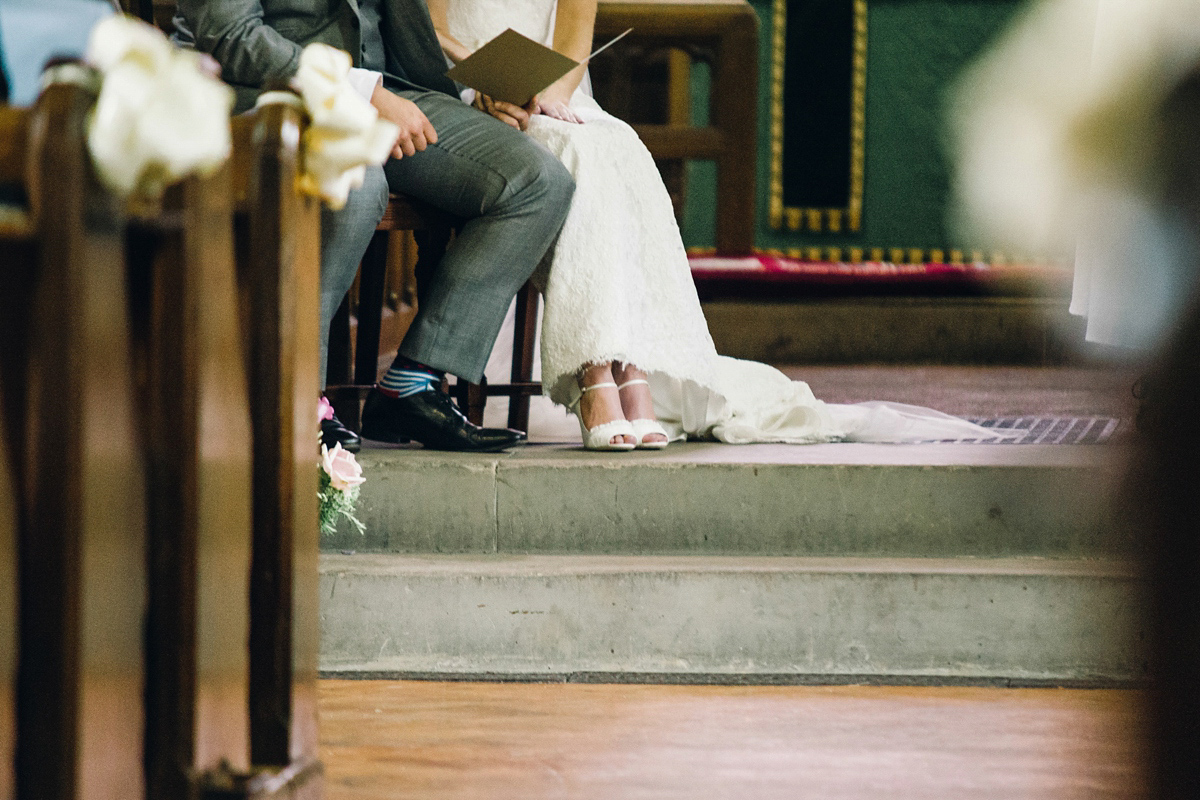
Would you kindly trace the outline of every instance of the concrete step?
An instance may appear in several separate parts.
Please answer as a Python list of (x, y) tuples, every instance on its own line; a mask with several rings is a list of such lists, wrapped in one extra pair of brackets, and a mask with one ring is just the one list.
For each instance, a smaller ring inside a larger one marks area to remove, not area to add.
[(933, 364), (1015, 364), (1044, 365), (1074, 363), (1087, 355), (1081, 318), (1069, 316), (1067, 299), (1006, 297), (864, 297), (803, 300), (712, 300), (702, 306), (718, 351), (729, 356), (772, 363), (843, 364), (884, 363)]
[(1015, 559), (902, 559), (675, 556), (407, 556), (401, 555), (322, 555), (321, 576), (322, 669), (325, 673), (362, 675), (667, 681), (961, 683), (1110, 685), (1140, 680), (1144, 673), (1140, 620), (1140, 581), (1127, 563), (1118, 561)]
[(368, 528), (364, 536), (346, 526), (322, 542), (326, 551), (489, 554), (652, 554), (817, 556), (1123, 558), (1135, 545), (1112, 519), (1104, 500), (1118, 475), (1121, 447), (1012, 445), (725, 445), (687, 442), (656, 453), (596, 454), (575, 447), (532, 445), (504, 455), (469, 455), (400, 448), (364, 450), (360, 457), (368, 479), (362, 491), (359, 516)]

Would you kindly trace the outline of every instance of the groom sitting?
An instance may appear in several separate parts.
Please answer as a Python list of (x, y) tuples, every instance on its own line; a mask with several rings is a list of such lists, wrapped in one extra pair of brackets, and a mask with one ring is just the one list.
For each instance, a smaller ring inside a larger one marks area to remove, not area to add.
[[(320, 329), (320, 373), (324, 379), (329, 327), (387, 204), (389, 186), (466, 220), (423, 291), (419, 310), (390, 369), (368, 396), (363, 412), (363, 437), (388, 442), (415, 440), (433, 449), (493, 451), (515, 445), (525, 437), (520, 431), (474, 427), (438, 388), (445, 372), (478, 383), (509, 304), (553, 241), (565, 217), (574, 188), (571, 176), (551, 153), (521, 133), (530, 120), (527, 109), (479, 98), (484, 113), (461, 102), (456, 85), (445, 76), (446, 64), (424, 1), (412, 0), (179, 0), (175, 22), (178, 41), (215, 56), (238, 95), (237, 112), (250, 108), (263, 86), (292, 77), (303, 45), (318, 41), (348, 51), (357, 65), (350, 78), (356, 89), (401, 130), (390, 159), (382, 168), (369, 169), (365, 183), (339, 212), (322, 213)], [(339, 425), (323, 427), (325, 442), (357, 450), (358, 437)]]

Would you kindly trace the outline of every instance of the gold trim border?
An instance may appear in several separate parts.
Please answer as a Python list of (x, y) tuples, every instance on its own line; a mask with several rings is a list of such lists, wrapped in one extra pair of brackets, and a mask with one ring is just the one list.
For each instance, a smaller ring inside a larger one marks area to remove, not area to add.
[(774, 0), (772, 30), (771, 139), (771, 161), (769, 211), (769, 223), (772, 228), (796, 231), (840, 233), (845, 231), (856, 232), (861, 230), (865, 184), (866, 72), (867, 66), (868, 0), (855, 0), (854, 39), (852, 92), (850, 200), (847, 208), (796, 208), (783, 206), (783, 99), (786, 46), (787, 0)]
[[(970, 265), (1003, 266), (1011, 265), (1034, 266), (1070, 266), (1057, 260), (999, 251), (967, 250), (956, 248), (942, 248), (926, 249), (907, 247), (809, 247), (764, 248), (755, 247), (752, 255), (788, 258), (815, 263), (843, 264), (852, 265), (874, 263), (901, 265), (945, 264), (957, 266)], [(687, 247), (688, 256), (715, 256), (719, 253), (714, 247)]]

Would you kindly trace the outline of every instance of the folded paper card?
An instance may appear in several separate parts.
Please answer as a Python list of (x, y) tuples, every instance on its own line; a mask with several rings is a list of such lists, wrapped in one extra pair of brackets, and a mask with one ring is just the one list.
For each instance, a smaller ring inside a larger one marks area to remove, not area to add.
[(447, 75), (454, 80), (498, 100), (524, 106), (537, 94), (579, 65), (579, 63), (509, 28), (484, 45), (449, 71)]
[[(508, 29), (491, 40), (446, 73), (450, 78), (495, 99), (524, 106), (536, 95), (581, 64), (513, 30)], [(626, 34), (627, 30), (593, 53), (588, 60)]]

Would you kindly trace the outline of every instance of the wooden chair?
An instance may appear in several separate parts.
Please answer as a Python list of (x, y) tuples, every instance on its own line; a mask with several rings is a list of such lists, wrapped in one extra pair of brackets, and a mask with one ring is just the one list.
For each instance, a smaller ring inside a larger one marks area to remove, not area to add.
[[(402, 195), (392, 194), (384, 215), (362, 261), (359, 277), (358, 327), (354, 353), (353, 380), (350, 371), (350, 299), (344, 301), (333, 321), (330, 335), (327, 395), (343, 423), (357, 430), (360, 426), (360, 402), (374, 383), (377, 375), (389, 256), (389, 237), (397, 232), (414, 231), (421, 235), (418, 258), (415, 267), (419, 304), (422, 290), (449, 244), (457, 220), (428, 205)], [(457, 382), (452, 391), (460, 407), (474, 424), (482, 424), (486, 399), (490, 396), (510, 396), (508, 426), (522, 431), (528, 428), (530, 396), (542, 394), (541, 384), (532, 380), (537, 317), (537, 290), (528, 281), (517, 294), (516, 323), (514, 336), (511, 381), (507, 384)]]
[(45, 89), (32, 111), (0, 108), (0, 183), (22, 186), (28, 198), (28, 215), (7, 214), (0, 228), (4, 292), (0, 292), (0, 383), (7, 434), (5, 470), (17, 500), (19, 594), (15, 782), (17, 796), (62, 799), (85, 796), (142, 798), (143, 739), (142, 706), (146, 569), (145, 463), (139, 438), (123, 252), (121, 208), (93, 180), (84, 143), (84, 123), (95, 97), (89, 87), (56, 82)]
[[(634, 30), (621, 46), (671, 47), (684, 56), (682, 65), (673, 57), (674, 82), (683, 90), (687, 84), (688, 63), (692, 58), (707, 61), (711, 67), (710, 125), (702, 127), (686, 125), (686, 93), (674, 91), (667, 124), (634, 124), (634, 128), (656, 160), (711, 159), (717, 163), (716, 248), (724, 254), (750, 253), (754, 245), (757, 148), (758, 19), (753, 7), (744, 0), (602, 0), (599, 4), (594, 32), (599, 42), (630, 28)], [(598, 99), (604, 104), (609, 95), (597, 86)], [(619, 96), (623, 87), (614, 87)]]

